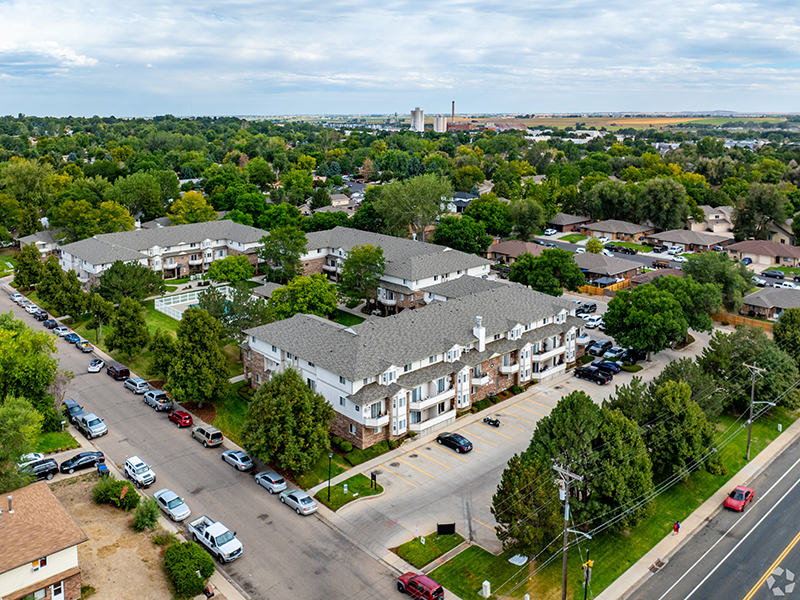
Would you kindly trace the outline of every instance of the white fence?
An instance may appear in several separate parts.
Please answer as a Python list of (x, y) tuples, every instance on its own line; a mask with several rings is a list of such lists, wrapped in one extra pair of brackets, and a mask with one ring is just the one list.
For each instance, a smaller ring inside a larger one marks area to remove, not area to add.
[(163, 296), (155, 300), (155, 309), (160, 312), (176, 320), (181, 321), (185, 309), (198, 304), (200, 295), (211, 289), (215, 289), (222, 293), (228, 300), (230, 297), (230, 289), (227, 285), (222, 287), (201, 289), (171, 296)]

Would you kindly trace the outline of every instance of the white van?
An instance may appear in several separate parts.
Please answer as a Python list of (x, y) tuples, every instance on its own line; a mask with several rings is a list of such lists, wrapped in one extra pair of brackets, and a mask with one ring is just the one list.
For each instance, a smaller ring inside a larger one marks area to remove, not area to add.
[(685, 248), (684, 245), (680, 244), (674, 244), (669, 248), (668, 253), (670, 255), (678, 255), (685, 252)]

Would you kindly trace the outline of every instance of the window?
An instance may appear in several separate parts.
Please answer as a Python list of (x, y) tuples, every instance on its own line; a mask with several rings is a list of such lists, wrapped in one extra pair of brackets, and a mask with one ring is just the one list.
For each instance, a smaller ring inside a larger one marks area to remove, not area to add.
[(459, 270), (458, 269), (457, 274), (460, 275), (462, 274), (462, 270)]
[(358, 406), (356, 403), (355, 408), (356, 412), (360, 412), (361, 408), (359, 404)]
[(256, 381), (257, 383), (261, 383), (261, 376), (260, 374), (256, 374)]
[(254, 336), (252, 336), (250, 337), (251, 343), (255, 343), (255, 341), (256, 341)]
[(307, 363), (310, 368), (315, 368), (315, 367), (314, 363), (309, 362)]
[(339, 376), (339, 380), (340, 384), (346, 384), (346, 380), (343, 376)]
[(343, 408), (346, 404), (346, 399), (342, 396), (340, 396), (339, 399), (340, 406), (343, 406)]
[(373, 431), (375, 434), (379, 434), (381, 432), (382, 428), (383, 427), (375, 427), (373, 430)]
[(370, 417), (374, 419), (379, 418), (382, 412), (382, 402), (378, 402), (374, 403), (370, 406)]
[(441, 393), (445, 391), (445, 378), (440, 378), (437, 382), (437, 393)]
[(503, 358), (502, 364), (505, 368), (506, 367), (510, 366), (510, 354), (506, 354), (502, 356), (504, 357)]
[(313, 391), (315, 391), (315, 381), (309, 378), (307, 380), (307, 384), (309, 388)]
[(478, 379), (482, 377), (482, 366), (483, 365), (479, 364), (473, 368), (473, 377)]
[(437, 414), (439, 414), (439, 415), (445, 412), (445, 404), (446, 403), (442, 402), (438, 404), (437, 409)]
[(172, 248), (168, 246), (164, 248), (164, 251), (170, 251), (171, 249)]
[(399, 295), (399, 300), (402, 301), (404, 300), (404, 295), (402, 294)]
[(246, 354), (247, 359), (250, 359), (250, 351), (248, 350), (247, 349)]
[(364, 384), (362, 385), (367, 385), (368, 383), (368, 378), (364, 378), (362, 383)]
[(166, 264), (170, 265), (174, 264), (174, 259), (170, 257), (171, 258), (167, 258)]
[(43, 600), (46, 596), (46, 589), (42, 589), (25, 596), (20, 600)]
[(404, 373), (411, 371), (412, 365), (410, 364), (406, 364), (404, 367)]
[(190, 243), (190, 248), (194, 248), (198, 246), (197, 245), (196, 243)]
[(429, 357), (429, 364), (433, 364), (435, 362), (436, 358), (435, 354), (434, 356)]
[(435, 274), (434, 279), (435, 282), (439, 280), (439, 276), (437, 274), (436, 276)]
[(277, 353), (277, 347), (273, 345), (271, 346), (272, 350), (273, 353)]
[(292, 354), (291, 353), (287, 353), (287, 360), (291, 361), (294, 358)]
[(401, 419), (398, 423), (398, 428), (402, 430), (406, 428), (406, 421), (405, 419)]
[(404, 408), (405, 404), (405, 397), (400, 397), (397, 402), (397, 407), (400, 408)]
[(352, 435), (356, 435), (357, 431), (356, 430), (356, 426), (353, 424), (349, 424), (349, 433)]
[(47, 561), (46, 557), (44, 557), (33, 561), (32, 566), (32, 570), (35, 572), (44, 567), (47, 565)]
[(412, 390), (411, 397), (411, 401), (414, 402), (418, 402), (421, 400), (422, 396), (422, 389), (420, 385)]

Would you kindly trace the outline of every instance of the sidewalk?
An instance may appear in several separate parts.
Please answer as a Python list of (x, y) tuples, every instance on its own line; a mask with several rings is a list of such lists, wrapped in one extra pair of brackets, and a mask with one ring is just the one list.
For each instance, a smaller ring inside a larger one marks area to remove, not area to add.
[(648, 570), (657, 559), (665, 563), (721, 509), (725, 498), (732, 487), (747, 483), (761, 473), (783, 450), (800, 436), (800, 420), (797, 420), (760, 453), (756, 456), (703, 504), (681, 523), (681, 534), (675, 535), (671, 532), (667, 535), (647, 553), (601, 593), (596, 600), (620, 600), (625, 598), (643, 584), (652, 573)]

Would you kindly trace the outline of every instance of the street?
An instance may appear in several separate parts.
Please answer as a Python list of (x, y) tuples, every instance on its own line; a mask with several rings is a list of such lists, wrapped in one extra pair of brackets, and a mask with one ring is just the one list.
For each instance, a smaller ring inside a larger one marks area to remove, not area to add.
[[(639, 253), (634, 255), (629, 255), (618, 253), (612, 253), (614, 257), (627, 260), (638, 263), (647, 268), (652, 268), (652, 264), (654, 260), (664, 260), (670, 262), (670, 268), (682, 268), (680, 263), (671, 261), (672, 257), (665, 252), (661, 253), (655, 253), (651, 252), (646, 254)], [(579, 248), (585, 248), (585, 244), (575, 244), (559, 240), (558, 237), (536, 236), (536, 241), (544, 243), (552, 243), (557, 247), (573, 253)], [(612, 239), (609, 243), (615, 243)]]
[[(256, 599), (365, 599), (383, 597), (383, 590), (394, 585), (393, 573), (315, 515), (302, 518), (254, 482), (253, 473), (242, 473), (220, 460), (221, 453), (227, 447), (207, 449), (190, 437), (190, 428), (179, 429), (167, 420), (166, 413), (158, 413), (143, 403), (142, 396), (134, 395), (103, 372), (94, 374), (87, 373), (87, 365), (95, 355), (83, 353), (60, 338), (56, 342), (60, 368), (73, 371), (75, 376), (66, 395), (105, 420), (110, 433), (93, 441), (119, 468), (129, 456), (138, 455), (154, 469), (158, 480), (146, 491), (151, 494), (166, 486), (184, 497), (195, 518), (205, 514), (236, 531), (244, 546), (242, 558), (219, 568), (250, 597)], [(13, 310), (16, 317), (38, 331), (44, 328), (2, 292), (0, 296), (0, 311)], [(70, 428), (76, 439), (82, 435)]]
[(795, 441), (752, 481), (740, 483), (755, 489), (755, 501), (740, 514), (723, 508), (712, 517), (701, 531), (686, 542), (661, 571), (649, 577), (629, 598), (637, 600), (681, 600), (715, 598), (740, 598), (758, 600), (792, 595), (800, 569), (800, 501), (800, 441)]

